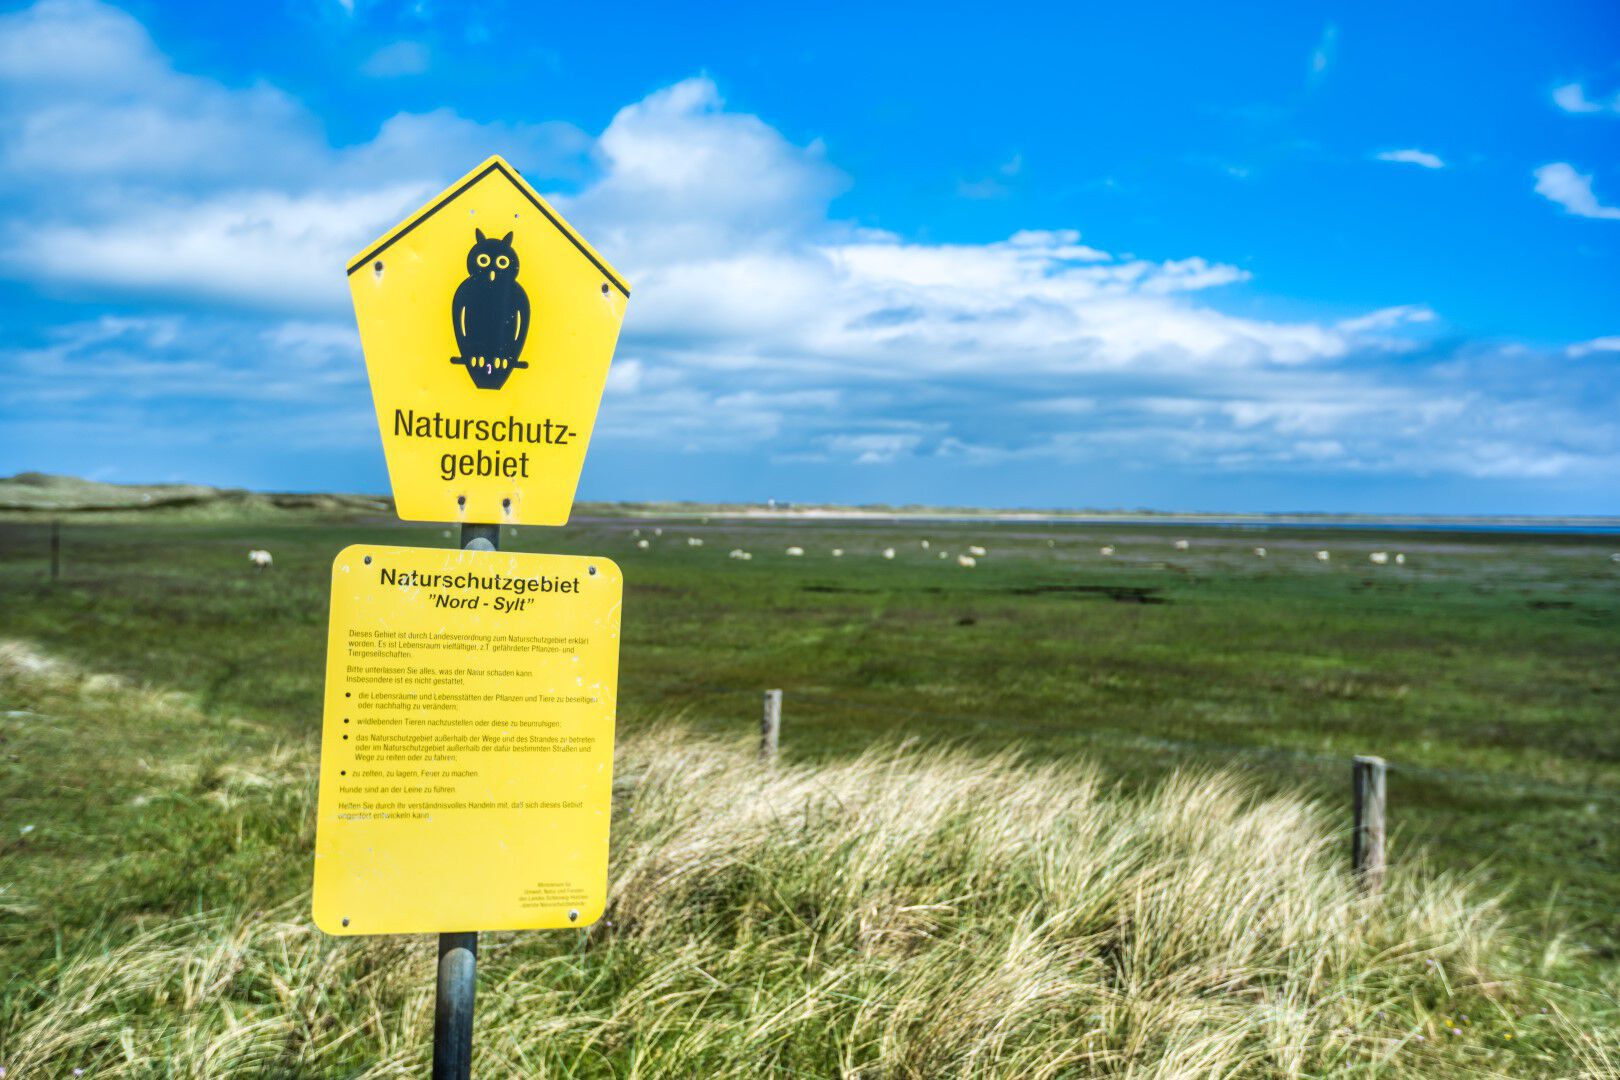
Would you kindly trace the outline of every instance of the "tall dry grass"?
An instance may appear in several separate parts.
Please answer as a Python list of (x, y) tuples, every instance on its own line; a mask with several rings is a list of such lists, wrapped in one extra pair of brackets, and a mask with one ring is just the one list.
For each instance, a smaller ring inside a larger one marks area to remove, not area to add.
[[(1182, 774), (1145, 793), (1118, 790), (1093, 768), (1042, 766), (939, 749), (891, 745), (845, 763), (768, 768), (744, 750), (670, 729), (630, 736), (620, 744), (609, 915), (590, 930), (483, 936), (475, 1068), (484, 1076), (1218, 1077), (1615, 1075), (1614, 1003), (1541, 981), (1524, 938), (1468, 883), (1400, 866), (1381, 900), (1356, 896), (1337, 823), (1302, 798), (1263, 797), (1233, 775)], [(10, 1077), (59, 1076), (81, 1067), (87, 1076), (420, 1076), (431, 1030), (432, 942), (425, 938), (326, 939), (309, 924), (306, 895), (261, 909), (227, 908), (156, 920), (119, 919), (64, 946), (42, 972), (13, 973), (0, 1015), (0, 1060)], [(197, 799), (211, 814), (292, 815), (281, 856), (306, 857), (309, 757), (285, 751), (212, 768), (228, 779)]]

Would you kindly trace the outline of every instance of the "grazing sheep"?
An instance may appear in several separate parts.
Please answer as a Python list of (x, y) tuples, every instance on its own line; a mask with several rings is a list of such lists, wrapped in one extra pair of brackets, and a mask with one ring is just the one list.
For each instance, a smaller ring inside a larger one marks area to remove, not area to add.
[(637, 541), (637, 547), (644, 550), (650, 548), (650, 541), (646, 539), (641, 539)]
[(948, 558), (949, 554), (948, 552), (943, 550), (938, 553), (938, 557), (940, 560), (944, 560)]
[(1318, 550), (1315, 554), (1316, 560), (1320, 562), (1328, 562), (1331, 558), (1330, 552), (1326, 550)]
[(1373, 552), (1369, 554), (1369, 561), (1376, 565), (1386, 565), (1389, 561), (1389, 553), (1380, 551), (1378, 552)]
[(1404, 553), (1398, 553), (1394, 556), (1394, 560), (1397, 565), (1405, 565), (1405, 557)]
[(923, 550), (928, 550), (930, 547), (930, 540), (924, 539), (919, 542), (920, 546)]
[(654, 528), (654, 537), (661, 537), (663, 531), (661, 527)]
[(987, 555), (987, 549), (981, 546), (975, 545), (970, 545), (968, 550), (970, 555), (977, 557), (983, 557)]
[(253, 549), (248, 554), (248, 558), (253, 565), (260, 569), (264, 569), (272, 565), (273, 561), (271, 554), (267, 550), (259, 549)]
[(641, 537), (641, 531), (638, 527), (632, 530), (632, 537)]
[(1258, 557), (1263, 559), (1267, 557), (1267, 549), (1262, 546), (1253, 547), (1253, 553)]
[(728, 554), (728, 558), (745, 561), (752, 559), (751, 553), (740, 549), (733, 549)]
[(1190, 547), (1190, 542), (1184, 539), (1180, 539), (1173, 542), (1176, 550), (1188, 550)]
[(883, 558), (890, 560), (894, 559), (896, 554), (894, 547), (888, 547), (883, 550), (882, 554)]
[(703, 546), (703, 539), (695, 537), (687, 537), (687, 543), (689, 547), (698, 547)]
[(972, 555), (957, 555), (957, 561), (959, 565), (965, 568), (971, 568), (976, 566), (976, 560)]
[(786, 555), (794, 557), (800, 557), (804, 555), (804, 548), (797, 546), (791, 546), (786, 549)]
[(1116, 550), (1113, 545), (1107, 545), (1099, 548), (1099, 554), (1106, 557), (1110, 557), (1115, 554)]
[(832, 557), (843, 557), (844, 550), (840, 548), (835, 548), (831, 550)]

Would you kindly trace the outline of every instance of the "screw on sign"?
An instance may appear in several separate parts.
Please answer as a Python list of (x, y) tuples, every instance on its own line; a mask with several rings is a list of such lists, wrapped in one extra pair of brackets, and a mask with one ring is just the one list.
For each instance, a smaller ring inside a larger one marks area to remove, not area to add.
[(348, 276), (398, 514), (404, 520), (460, 522), (462, 542), (457, 550), (355, 545), (338, 554), (333, 566), (313, 891), (314, 921), (329, 934), (438, 933), (433, 1076), (469, 1077), (478, 931), (589, 927), (604, 911), (623, 580), (608, 558), (500, 552), (501, 524), (566, 524), (629, 293), (623, 279), (503, 160), (493, 156), (349, 262)]

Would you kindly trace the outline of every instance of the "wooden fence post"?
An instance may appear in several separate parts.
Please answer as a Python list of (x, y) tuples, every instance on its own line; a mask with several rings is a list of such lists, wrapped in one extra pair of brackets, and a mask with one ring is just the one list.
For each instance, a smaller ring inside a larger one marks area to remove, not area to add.
[(765, 690), (759, 753), (761, 760), (770, 763), (775, 763), (778, 753), (781, 718), (782, 690), (778, 689)]
[(1380, 756), (1356, 755), (1353, 764), (1354, 818), (1352, 844), (1353, 865), (1356, 877), (1364, 892), (1375, 895), (1383, 889), (1386, 867), (1385, 845), (1386, 837), (1386, 763)]
[(51, 569), (50, 576), (51, 583), (56, 583), (60, 577), (60, 553), (61, 547), (60, 520), (53, 520), (51, 525), (50, 544)]

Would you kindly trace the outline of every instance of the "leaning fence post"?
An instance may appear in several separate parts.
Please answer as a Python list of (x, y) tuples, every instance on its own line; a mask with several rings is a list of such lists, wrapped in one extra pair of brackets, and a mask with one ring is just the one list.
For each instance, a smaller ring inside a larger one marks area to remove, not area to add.
[(1354, 821), (1352, 839), (1353, 866), (1357, 880), (1365, 893), (1376, 894), (1382, 890), (1386, 868), (1385, 846), (1386, 834), (1386, 763), (1380, 756), (1356, 755), (1353, 765)]
[(774, 763), (778, 753), (781, 717), (782, 690), (778, 689), (765, 690), (759, 753), (761, 760), (770, 763)]

